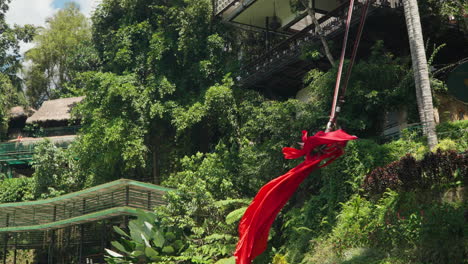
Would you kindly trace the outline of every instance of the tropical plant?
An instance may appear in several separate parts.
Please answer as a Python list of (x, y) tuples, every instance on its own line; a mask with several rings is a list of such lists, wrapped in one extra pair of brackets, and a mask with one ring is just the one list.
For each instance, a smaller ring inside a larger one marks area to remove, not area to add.
[(114, 231), (122, 237), (118, 240), (111, 243), (115, 250), (106, 249), (107, 254), (106, 259), (107, 263), (112, 264), (125, 263), (129, 264), (146, 263), (183, 263), (176, 260), (180, 259), (176, 257), (180, 251), (184, 249), (185, 245), (185, 239), (181, 239), (181, 232), (175, 228), (169, 228), (163, 225), (153, 212), (138, 211), (136, 219), (130, 221), (128, 225), (129, 232), (124, 232), (121, 228), (114, 226)]

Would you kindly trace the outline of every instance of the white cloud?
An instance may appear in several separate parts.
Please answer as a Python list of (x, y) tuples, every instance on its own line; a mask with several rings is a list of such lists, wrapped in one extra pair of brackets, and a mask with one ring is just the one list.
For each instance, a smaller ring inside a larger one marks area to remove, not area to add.
[(36, 26), (40, 26), (44, 25), (46, 18), (52, 15), (56, 10), (52, 7), (53, 0), (13, 0), (10, 4), (10, 8), (6, 15), (6, 19), (7, 23), (23, 25), (28, 24), (32, 24)]
[[(12, 0), (9, 6), (9, 10), (6, 15), (6, 22), (12, 25), (15, 24), (21, 25), (30, 24), (37, 26), (44, 26), (46, 18), (51, 17), (58, 9), (54, 8), (53, 4), (54, 0)], [(88, 17), (90, 17), (93, 11), (102, 0), (73, 0), (80, 5), (82, 12)], [(24, 54), (24, 52), (33, 47), (35, 45), (32, 43), (21, 43), (21, 53)]]
[[(44, 26), (46, 18), (52, 16), (57, 9), (54, 9), (52, 4), (53, 0), (13, 0), (9, 6), (9, 10), (6, 14), (6, 22), (12, 25), (16, 24), (20, 25), (31, 24), (35, 26)], [(21, 43), (21, 53), (24, 54), (24, 52), (33, 47), (35, 45), (32, 43)]]

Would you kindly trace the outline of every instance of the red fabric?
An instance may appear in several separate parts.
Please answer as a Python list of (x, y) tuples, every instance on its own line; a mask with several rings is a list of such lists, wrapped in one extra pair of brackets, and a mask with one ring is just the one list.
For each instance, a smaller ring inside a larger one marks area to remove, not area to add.
[[(295, 159), (304, 156), (307, 158), (303, 162), (285, 174), (279, 177), (274, 179), (262, 187), (246, 211), (239, 224), (239, 240), (235, 254), (237, 264), (251, 264), (252, 260), (259, 255), (266, 249), (268, 236), (271, 225), (279, 212), (290, 198), (304, 179), (314, 170), (318, 168), (324, 167), (343, 154), (343, 149), (346, 145), (347, 141), (357, 139), (357, 137), (349, 135), (341, 129), (333, 132), (326, 133), (321, 131), (310, 137), (307, 136), (307, 132), (303, 131), (302, 141), (303, 145), (301, 149), (289, 148), (283, 148), (283, 153), (286, 159)], [(320, 148), (313, 152), (312, 151), (320, 146)], [(323, 160), (325, 163), (321, 164)]]

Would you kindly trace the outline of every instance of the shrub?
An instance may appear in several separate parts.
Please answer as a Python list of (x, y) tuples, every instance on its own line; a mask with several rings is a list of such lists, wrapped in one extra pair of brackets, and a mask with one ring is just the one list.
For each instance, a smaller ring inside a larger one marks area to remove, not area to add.
[(84, 185), (84, 178), (82, 173), (76, 168), (76, 160), (68, 149), (63, 149), (54, 145), (54, 144), (46, 139), (35, 147), (32, 164), (35, 171), (33, 175), (34, 185), (34, 194), (36, 198), (41, 198), (43, 199), (60, 195), (64, 193), (80, 190)]
[(435, 186), (445, 186), (458, 185), (462, 184), (461, 177), (465, 182), (467, 178), (462, 175), (468, 175), (468, 156), (465, 154), (459, 154), (454, 151), (448, 151), (444, 152), (439, 150), (427, 153), (421, 161), (417, 161), (409, 154), (397, 161), (390, 164), (384, 167), (377, 168), (365, 177), (363, 187), (366, 192), (373, 194), (379, 194), (388, 189), (397, 190), (404, 190), (406, 191), (420, 189), (426, 189)]
[[(331, 234), (315, 251), (313, 259), (322, 254), (320, 248), (329, 248), (326, 259), (335, 259), (332, 263), (355, 263), (342, 260), (349, 259), (348, 253), (353, 249), (370, 249), (376, 253), (372, 262), (369, 257), (366, 262), (356, 262), (360, 263), (387, 263), (378, 261), (396, 257), (401, 260), (407, 260), (401, 263), (435, 263), (439, 264), (462, 263), (465, 256), (464, 239), (466, 235), (463, 202), (444, 203), (431, 196), (426, 196), (410, 192), (404, 192), (386, 191), (378, 200), (372, 201), (357, 195), (353, 196), (349, 201), (343, 204), (343, 208), (338, 216), (338, 221)], [(323, 259), (322, 261), (313, 263), (331, 263)], [(340, 260), (336, 260), (337, 256)]]
[[(441, 147), (448, 147), (449, 142), (444, 139), (449, 139), (453, 141), (456, 145), (454, 149), (461, 151), (468, 149), (468, 120), (462, 120), (460, 121), (442, 123), (437, 126), (437, 133), (441, 141), (440, 143)], [(452, 145), (450, 141), (450, 147), (453, 147), (453, 143)]]
[(0, 203), (17, 202), (28, 200), (31, 200), (33, 197), (33, 178), (13, 178), (11, 179), (5, 179), (0, 182)]

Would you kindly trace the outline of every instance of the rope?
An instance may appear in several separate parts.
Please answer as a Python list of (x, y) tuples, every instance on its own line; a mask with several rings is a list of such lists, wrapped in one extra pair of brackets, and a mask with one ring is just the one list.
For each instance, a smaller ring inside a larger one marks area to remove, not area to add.
[(354, 5), (354, 0), (351, 0), (350, 3), (348, 11), (346, 23), (346, 27), (343, 41), (342, 48), (338, 70), (335, 87), (334, 91), (334, 95), (330, 117), (330, 120), (327, 125), (327, 132), (330, 132), (332, 128), (334, 123), (335, 123), (336, 109), (338, 99), (339, 91), (341, 80), (342, 73), (346, 51), (347, 43), (349, 32), (351, 21)]
[(354, 0), (351, 0), (348, 15), (345, 34), (344, 37), (342, 49), (335, 88), (330, 119), (327, 125), (326, 132), (329, 132), (335, 127), (336, 123), (337, 116), (341, 109), (342, 104), (345, 102), (344, 98), (356, 57), (366, 18), (370, 3), (370, 0), (367, 0), (363, 9), (358, 30), (351, 56), (350, 63), (347, 70), (343, 85), (341, 89), (341, 96), (339, 96), (340, 92), (340, 88), (342, 72), (343, 68), (346, 49), (347, 43), (350, 27), (352, 14), (352, 10), (354, 5)]
[(369, 10), (370, 0), (367, 0), (363, 9), (358, 30), (353, 49), (352, 54), (346, 75), (344, 83), (342, 89), (342, 93), (340, 102), (344, 104), (344, 96), (346, 92), (349, 81), (354, 64), (356, 57), (361, 38), (367, 16), (368, 8)]

